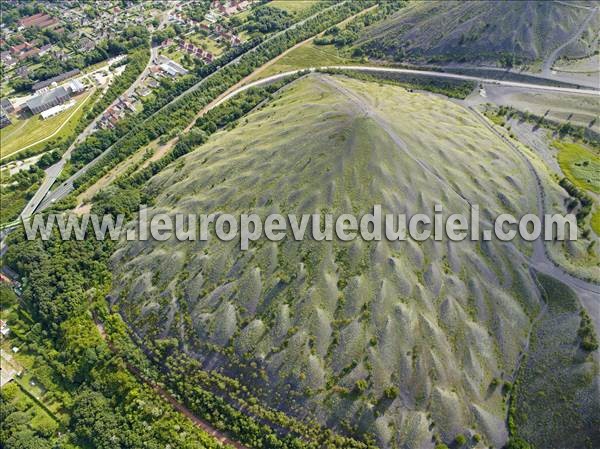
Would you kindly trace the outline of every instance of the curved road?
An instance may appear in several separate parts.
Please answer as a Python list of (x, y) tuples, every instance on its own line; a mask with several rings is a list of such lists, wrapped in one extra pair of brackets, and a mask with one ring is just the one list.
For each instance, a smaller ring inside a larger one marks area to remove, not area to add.
[[(97, 163), (111, 150), (113, 146), (111, 146), (81, 169), (73, 175), (54, 191), (48, 194), (49, 189), (57, 178), (51, 179), (50, 175), (47, 179), (49, 185), (43, 194), (38, 190), (35, 197), (37, 204), (31, 201), (27, 208), (27, 214), (21, 217), (28, 218), (36, 211), (42, 211), (48, 207), (53, 203), (63, 198), (74, 190), (73, 182), (85, 173), (90, 168)], [(237, 64), (242, 57), (255, 51), (265, 43), (270, 41), (278, 37), (329, 10), (340, 6), (346, 1), (332, 5), (300, 21), (293, 24), (288, 28), (278, 32), (270, 36), (260, 43), (221, 67), (214, 72), (203, 78), (156, 111), (143, 122), (146, 122), (156, 114), (174, 103), (184, 96), (202, 87), (206, 81), (212, 77), (223, 68)], [(62, 165), (56, 168), (59, 174), (62, 170)], [(127, 134), (117, 141), (117, 142), (127, 137)]]
[[(314, 68), (308, 69), (312, 72), (319, 70), (336, 69), (356, 70), (370, 72), (380, 72), (403, 73), (475, 81), (483, 83), (489, 83), (515, 87), (524, 87), (534, 90), (546, 90), (554, 92), (575, 94), (600, 96), (600, 91), (589, 89), (578, 89), (505, 81), (454, 74), (406, 69), (362, 66), (331, 66), (318, 69)], [(544, 242), (538, 239), (534, 248), (534, 254), (531, 260), (532, 266), (539, 271), (549, 274), (578, 291), (594, 295), (600, 295), (600, 285), (575, 277), (554, 264), (548, 254)], [(504, 136), (500, 133), (483, 117), (473, 109), (469, 108), (483, 124), (513, 149), (526, 163), (536, 183), (539, 215), (543, 216), (545, 212), (544, 193), (538, 174), (526, 155)], [(229, 99), (250, 88), (269, 83), (301, 72), (305, 70), (294, 70), (261, 79), (240, 87), (232, 92), (224, 95), (211, 104), (209, 110), (218, 106)], [(40, 206), (41, 211), (53, 202), (63, 198), (73, 190), (72, 184), (67, 182), (49, 195)], [(598, 327), (600, 329), (600, 317), (595, 314)], [(73, 176), (83, 171), (85, 167)]]
[[(574, 290), (588, 312), (594, 323), (596, 330), (600, 330), (600, 284), (582, 279), (571, 274), (554, 262), (549, 253), (544, 240), (539, 238), (534, 241), (534, 250), (532, 255), (529, 259), (530, 267), (537, 271), (551, 276), (560, 281)], [(547, 212), (545, 202), (545, 192), (537, 171), (527, 156), (512, 142), (507, 137), (503, 135), (483, 116), (478, 111), (471, 107), (466, 107), (478, 120), (511, 148), (526, 164), (535, 184), (538, 215), (541, 221)]]
[[(450, 79), (472, 81), (487, 84), (492, 84), (509, 87), (515, 87), (559, 93), (566, 93), (570, 94), (600, 96), (600, 90), (585, 88), (579, 89), (567, 87), (561, 87), (486, 78), (458, 74), (430, 71), (372, 66), (326, 66), (317, 68), (299, 69), (278, 74), (250, 83), (223, 95), (211, 104), (205, 111), (210, 110), (242, 92), (250, 88), (269, 83), (304, 71), (335, 70), (339, 69), (378, 73), (395, 73), (444, 78)], [(65, 197), (74, 190), (73, 182), (99, 161), (100, 161), (110, 148), (73, 175), (58, 188), (52, 192), (42, 201), (37, 210), (42, 211), (55, 202)], [(182, 94), (198, 88), (210, 75)], [(171, 102), (177, 101), (178, 97)], [(228, 64), (234, 63), (235, 60)]]

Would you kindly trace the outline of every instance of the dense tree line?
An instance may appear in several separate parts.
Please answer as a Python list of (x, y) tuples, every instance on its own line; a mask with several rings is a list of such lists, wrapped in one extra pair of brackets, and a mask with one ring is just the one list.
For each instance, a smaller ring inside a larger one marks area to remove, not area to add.
[(576, 213), (576, 217), (578, 225), (583, 226), (588, 215), (591, 213), (593, 204), (593, 199), (584, 192), (578, 188), (566, 178), (562, 178), (559, 182), (559, 185), (570, 195), (572, 199), (568, 204), (569, 213), (579, 206)]
[(248, 17), (248, 19), (244, 26), (245, 29), (249, 32), (258, 31), (262, 33), (269, 33), (282, 30), (290, 26), (292, 22), (292, 16), (286, 11), (281, 9), (268, 6), (264, 6), (259, 8), (254, 9)]
[[(60, 437), (60, 447), (69, 448), (80, 447), (141, 449), (146, 448), (159, 449), (169, 446), (190, 449), (210, 449), (222, 447), (216, 440), (197, 427), (147, 386), (140, 384), (127, 369), (122, 358), (115, 356), (99, 333), (90, 313), (90, 302), (96, 302), (100, 308), (105, 307), (104, 297), (110, 285), (110, 273), (107, 268), (107, 260), (114, 248), (114, 242), (89, 239), (82, 241), (63, 241), (56, 236), (47, 241), (27, 241), (23, 235), (15, 235), (5, 259), (22, 277), (24, 284), (22, 299), (36, 321), (27, 334), (19, 336), (24, 350), (34, 353), (50, 369), (51, 375), (44, 383), (45, 388), (56, 388), (53, 395), (60, 397), (71, 419), (63, 424), (69, 432)], [(0, 431), (3, 447), (10, 449), (57, 447), (57, 432), (42, 434), (34, 432), (19, 421), (19, 411), (14, 409), (3, 388), (0, 398), (2, 420)], [(129, 217), (138, 206), (106, 194), (95, 207), (99, 210), (112, 210), (114, 203), (121, 207), (114, 212), (125, 212)], [(14, 328), (26, 327), (23, 323), (16, 324)]]
[(27, 200), (32, 197), (39, 186), (44, 177), (44, 172), (35, 163), (26, 170), (22, 170), (6, 179), (0, 186), (0, 195), (2, 199), (2, 206), (0, 209), (0, 223), (6, 223), (16, 219), (25, 205)]
[(547, 118), (546, 114), (542, 117), (526, 111), (521, 111), (509, 106), (500, 106), (497, 110), (498, 115), (507, 119), (515, 117), (534, 124), (538, 127), (544, 127), (557, 132), (561, 138), (568, 136), (577, 140), (581, 140), (585, 143), (592, 145), (596, 147), (600, 146), (600, 135), (590, 127), (596, 122), (596, 118), (586, 127), (575, 125), (569, 122), (560, 122)]
[(400, 86), (410, 90), (414, 89), (427, 91), (444, 95), (453, 98), (464, 99), (475, 89), (476, 83), (472, 81), (443, 79), (432, 76), (427, 77), (401, 73), (389, 73), (381, 72), (375, 73), (363, 72), (356, 70), (330, 69), (325, 71), (326, 73), (337, 74), (342, 74), (346, 76), (365, 81), (369, 81)]

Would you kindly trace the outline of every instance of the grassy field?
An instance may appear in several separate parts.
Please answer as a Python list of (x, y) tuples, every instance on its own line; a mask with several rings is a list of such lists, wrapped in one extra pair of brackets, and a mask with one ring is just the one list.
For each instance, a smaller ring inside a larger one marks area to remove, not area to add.
[(51, 138), (57, 139), (72, 132), (81, 118), (83, 111), (82, 102), (86, 100), (92, 91), (90, 90), (76, 97), (76, 104), (70, 108), (53, 117), (43, 120), (40, 114), (24, 119), (14, 119), (12, 124), (4, 128), (0, 132), (0, 147), (1, 145), (0, 157), (4, 157), (14, 153), (42, 139), (46, 138), (63, 126), (57, 134)]
[(288, 53), (274, 63), (261, 73), (257, 78), (264, 78), (275, 74), (298, 69), (323, 66), (336, 65), (346, 65), (357, 64), (356, 60), (351, 59), (333, 45), (319, 46), (309, 42)]
[(224, 50), (223, 46), (213, 40), (203, 36), (195, 34), (185, 38), (197, 46), (213, 54), (214, 56), (218, 56), (222, 54)]
[(167, 49), (162, 49), (160, 50), (160, 54), (176, 62), (180, 62), (183, 57), (185, 53), (180, 50), (177, 45), (173, 45), (166, 48)]
[(600, 157), (596, 154), (582, 145), (577, 143), (560, 141), (555, 140), (552, 145), (558, 149), (558, 161), (562, 171), (571, 182), (578, 187), (584, 190), (588, 190), (595, 193), (600, 193)]
[(600, 236), (600, 207), (596, 209), (596, 210), (592, 215), (590, 223), (591, 226), (596, 235)]
[(268, 3), (268, 6), (274, 7), (285, 11), (291, 14), (294, 14), (302, 11), (320, 2), (316, 0), (275, 0)]

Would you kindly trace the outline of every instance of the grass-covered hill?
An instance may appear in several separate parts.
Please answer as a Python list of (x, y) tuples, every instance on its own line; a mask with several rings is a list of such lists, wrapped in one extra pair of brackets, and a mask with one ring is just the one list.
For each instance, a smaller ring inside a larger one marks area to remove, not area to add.
[[(526, 340), (531, 318), (539, 310), (540, 298), (523, 255), (531, 249), (522, 243), (376, 242), (303, 241), (255, 242), (247, 252), (240, 251), (238, 241), (222, 242), (214, 238), (207, 242), (148, 241), (124, 243), (112, 258), (115, 282), (114, 301), (135, 331), (149, 338), (177, 337), (186, 351), (199, 358), (208, 369), (220, 369), (238, 378), (271, 405), (303, 418), (311, 417), (337, 429), (373, 432), (381, 448), (429, 448), (433, 438), (450, 443), (459, 435), (479, 434), (487, 444), (501, 448), (507, 437), (502, 380), (511, 378)], [(291, 84), (273, 100), (250, 114), (236, 129), (216, 134), (209, 142), (152, 179), (148, 188), (157, 195), (152, 212), (225, 213), (367, 213), (377, 203), (390, 213), (432, 212), (434, 203), (443, 203), (446, 213), (466, 213), (468, 203), (480, 204), (483, 224), (493, 215), (509, 211), (519, 216), (536, 208), (535, 191), (527, 186), (528, 168), (509, 148), (462, 107), (437, 96), (335, 76), (311, 75)]]
[[(420, 62), (454, 63), (458, 62), (479, 63), (491, 63), (505, 65), (528, 63), (543, 60), (556, 48), (567, 41), (592, 12), (591, 8), (598, 6), (598, 2), (518, 1), (416, 1), (400, 11), (386, 21), (368, 28), (358, 43), (373, 57)], [(579, 58), (592, 54), (597, 48), (597, 37), (600, 26), (600, 15), (597, 11), (594, 17), (586, 26), (582, 36), (562, 51), (560, 56)]]

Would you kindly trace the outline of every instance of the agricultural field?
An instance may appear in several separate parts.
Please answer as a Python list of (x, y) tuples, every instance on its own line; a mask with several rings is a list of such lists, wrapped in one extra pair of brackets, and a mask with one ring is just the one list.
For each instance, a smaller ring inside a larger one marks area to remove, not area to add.
[(50, 139), (59, 139), (63, 136), (67, 136), (71, 133), (77, 125), (83, 114), (85, 101), (91, 96), (93, 89), (75, 97), (76, 104), (70, 108), (56, 115), (45, 120), (38, 114), (23, 119), (12, 116), (13, 123), (0, 131), (0, 135), (1, 157), (5, 157), (26, 148), (33, 146), (38, 142), (42, 143)]

